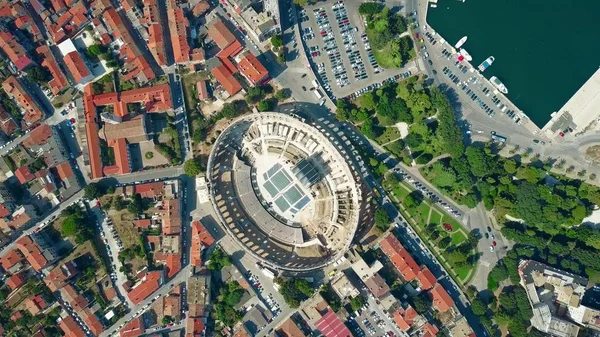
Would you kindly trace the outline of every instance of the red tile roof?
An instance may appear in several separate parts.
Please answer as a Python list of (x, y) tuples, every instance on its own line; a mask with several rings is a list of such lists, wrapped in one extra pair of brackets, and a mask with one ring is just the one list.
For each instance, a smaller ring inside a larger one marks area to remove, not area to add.
[(181, 255), (179, 254), (167, 254), (166, 257), (166, 275), (167, 279), (170, 279), (176, 275), (181, 269)]
[(212, 237), (205, 228), (199, 221), (193, 221), (191, 228), (191, 250), (190, 265), (200, 267), (202, 263), (201, 255), (202, 249), (211, 245), (214, 243), (214, 239)]
[(25, 282), (25, 280), (21, 274), (21, 273), (11, 275), (7, 280), (6, 283), (11, 289), (11, 290), (15, 290), (22, 286)]
[(85, 63), (77, 51), (73, 51), (64, 56), (64, 61), (72, 76), (76, 83), (81, 83), (85, 79), (91, 75)]
[(414, 320), (418, 315), (415, 309), (410, 306), (406, 309), (401, 309), (395, 312), (394, 313), (394, 320), (400, 329), (404, 331), (408, 331), (413, 324)]
[(79, 312), (80, 316), (94, 336), (99, 336), (105, 329), (103, 325), (98, 319), (94, 313), (89, 309), (86, 309)]
[(259, 60), (251, 53), (249, 51), (244, 54), (242, 58), (238, 63), (238, 68), (241, 73), (255, 85), (259, 84), (268, 78), (269, 73)]
[(425, 267), (418, 273), (417, 278), (419, 281), (421, 288), (421, 290), (428, 290), (432, 288), (435, 284), (437, 281), (437, 279), (427, 267)]
[(48, 262), (44, 256), (36, 243), (28, 236), (25, 236), (16, 241), (16, 246), (21, 252), (35, 271), (40, 271)]
[(63, 72), (59, 66), (54, 56), (47, 45), (42, 45), (36, 49), (37, 53), (43, 55), (44, 58), (41, 65), (45, 67), (50, 71), (52, 78), (48, 83), (54, 95), (58, 94), (62, 90), (69, 85), (69, 84)]
[(439, 331), (439, 330), (436, 326), (429, 323), (426, 323), (423, 327), (422, 329), (424, 333), (423, 333), (422, 337), (435, 337)]
[(134, 194), (139, 194), (144, 198), (154, 198), (162, 193), (164, 185), (164, 183), (162, 182), (153, 182), (151, 183), (150, 183), (134, 185)]
[(446, 291), (440, 284), (436, 284), (430, 291), (430, 295), (433, 301), (433, 305), (438, 311), (443, 312), (447, 311), (454, 306), (454, 302)]
[(143, 280), (132, 289), (127, 294), (133, 304), (137, 304), (141, 302), (159, 288), (162, 281), (162, 275), (160, 271), (153, 271), (147, 273)]
[(24, 88), (21, 84), (19, 80), (13, 76), (11, 76), (2, 83), (3, 88), (6, 93), (10, 97), (15, 99), (19, 105), (26, 113), (22, 116), (27, 123), (32, 124), (42, 119), (43, 114), (39, 106)]
[(14, 120), (13, 120), (11, 115), (2, 107), (0, 105), (0, 129), (8, 136), (12, 135), (18, 128), (18, 126)]
[(78, 273), (75, 263), (73, 261), (69, 261), (61, 265), (56, 267), (50, 271), (46, 278), (44, 278), (44, 281), (48, 287), (52, 292), (58, 291), (60, 288), (64, 287), (69, 279), (74, 276)]
[(315, 325), (318, 330), (326, 337), (353, 337), (349, 330), (342, 321), (329, 307), (326, 313), (317, 321)]
[(175, 0), (167, 0), (167, 13), (169, 25), (169, 29), (171, 34), (171, 39), (174, 58), (176, 63), (185, 62), (190, 61), (190, 57), (191, 49), (187, 41), (187, 31), (188, 21), (184, 14), (183, 9), (178, 7)]
[(19, 263), (22, 262), (24, 258), (22, 254), (16, 249), (12, 249), (0, 259), (0, 263), (5, 272), (6, 271), (7, 271)]
[(74, 176), (74, 172), (73, 171), (70, 162), (66, 161), (55, 166), (56, 171), (58, 176), (61, 180), (66, 180)]
[(67, 284), (59, 290), (62, 296), (63, 300), (71, 306), (74, 310), (78, 312), (86, 308), (89, 304), (88, 300), (79, 293), (77, 291), (71, 284)]
[(224, 49), (232, 43), (237, 40), (233, 33), (229, 30), (221, 20), (216, 20), (208, 24), (208, 34), (211, 39), (217, 44), (220, 49)]
[(124, 174), (131, 173), (131, 169), (129, 160), (129, 156), (127, 144), (125, 138), (120, 138), (118, 139), (109, 141), (108, 145), (114, 149), (115, 165), (109, 166), (105, 166), (103, 170), (104, 175), (108, 176), (111, 175), (120, 175)]
[(391, 261), (396, 267), (406, 281), (411, 281), (415, 279), (420, 268), (408, 252), (401, 244), (394, 235), (390, 233), (379, 244), (380, 248), (384, 254), (386, 254)]
[(34, 179), (35, 177), (31, 172), (28, 166), (23, 166), (15, 170), (14, 174), (21, 184), (23, 184), (30, 181)]
[(75, 321), (73, 317), (69, 315), (69, 316), (64, 317), (58, 324), (61, 329), (65, 335), (65, 337), (84, 337), (85, 335), (84, 331), (81, 328)]
[(179, 234), (181, 231), (181, 215), (179, 211), (179, 199), (167, 199), (162, 201), (162, 205), (163, 209), (161, 213), (162, 221), (162, 235), (168, 235)]
[(19, 71), (21, 71), (30, 65), (32, 61), (23, 47), (16, 38), (10, 32), (4, 31), (0, 31), (0, 47)]
[(234, 78), (232, 73), (223, 65), (213, 68), (211, 72), (216, 79), (230, 95), (234, 95), (239, 92), (242, 88), (239, 82)]
[(4, 218), (9, 216), (11, 213), (10, 209), (6, 207), (3, 203), (0, 203), (0, 218)]
[(202, 81), (197, 82), (196, 88), (197, 88), (198, 97), (200, 100), (204, 100), (208, 98), (209, 98), (207, 89), (206, 82), (205, 80), (200, 80)]
[(186, 337), (198, 337), (202, 336), (205, 327), (203, 322), (201, 318), (196, 318), (188, 317), (186, 321)]
[(151, 219), (137, 219), (139, 220), (134, 220), (134, 226), (139, 229), (140, 228), (149, 228), (151, 224), (152, 224)]
[(26, 307), (32, 315), (35, 315), (40, 312), (44, 310), (48, 305), (44, 298), (39, 295), (35, 295), (33, 296), (28, 298), (25, 303)]
[[(239, 41), (235, 40), (229, 45), (225, 48), (220, 51), (217, 55), (218, 58), (222, 60), (227, 58), (229, 57), (233, 57), (240, 53), (243, 49), (243, 47)], [(235, 70), (231, 70), (232, 72)]]
[(135, 318), (121, 329), (120, 332), (120, 336), (123, 337), (136, 337), (142, 335), (145, 329), (145, 327), (143, 321), (141, 317), (137, 317), (139, 318)]
[(84, 106), (84, 111), (86, 122), (86, 136), (88, 143), (88, 150), (90, 162), (91, 178), (94, 179), (103, 177), (102, 171), (102, 167), (100, 155), (100, 145), (98, 133), (98, 126), (96, 122), (96, 112), (93, 100), (93, 86), (88, 84), (84, 88), (84, 96), (83, 100)]
[(23, 141), (23, 145), (28, 148), (30, 148), (35, 145), (41, 145), (45, 143), (52, 135), (52, 130), (50, 126), (46, 124), (41, 124), (41, 125), (33, 129), (29, 134), (27, 138)]

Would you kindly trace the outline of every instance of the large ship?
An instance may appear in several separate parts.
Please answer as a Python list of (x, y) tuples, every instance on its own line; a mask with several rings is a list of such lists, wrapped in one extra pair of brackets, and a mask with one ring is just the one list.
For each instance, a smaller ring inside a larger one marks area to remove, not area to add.
[(459, 52), (468, 62), (472, 61), (472, 57), (471, 56), (465, 49), (461, 48)]
[(492, 56), (490, 56), (479, 65), (478, 68), (481, 72), (485, 71), (494, 61), (496, 59)]
[(492, 76), (490, 79), (490, 80), (495, 87), (501, 92), (504, 94), (507, 94), (508, 92), (507, 88), (506, 87), (496, 76)]
[(462, 37), (457, 43), (456, 42), (455, 48), (458, 49), (467, 41), (467, 36)]

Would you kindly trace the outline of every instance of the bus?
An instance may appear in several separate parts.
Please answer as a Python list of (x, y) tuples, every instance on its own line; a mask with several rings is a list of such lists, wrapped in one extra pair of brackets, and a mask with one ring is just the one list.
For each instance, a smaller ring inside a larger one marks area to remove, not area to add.
[(315, 89), (319, 87), (318, 82), (315, 80), (314, 79), (311, 83)]
[(321, 99), (323, 97), (320, 91), (318, 89), (313, 91), (314, 92), (316, 97), (319, 99)]
[(505, 143), (507, 139), (504, 137), (497, 134), (495, 133), (497, 132), (493, 131), (491, 133), (491, 138), (495, 141), (502, 142), (500, 143)]

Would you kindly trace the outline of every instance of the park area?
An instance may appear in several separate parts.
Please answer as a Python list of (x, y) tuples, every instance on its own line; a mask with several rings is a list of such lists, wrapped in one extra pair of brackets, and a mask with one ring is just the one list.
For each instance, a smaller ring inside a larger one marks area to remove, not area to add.
[(438, 207), (430, 200), (426, 198), (419, 192), (400, 180), (393, 173), (387, 175), (383, 182), (383, 186), (404, 216), (423, 240), (432, 250), (440, 261), (450, 270), (454, 272), (453, 277), (463, 284), (469, 281), (470, 277), (474, 275), (476, 263), (473, 261), (477, 253), (473, 245), (469, 240), (468, 232), (459, 222)]

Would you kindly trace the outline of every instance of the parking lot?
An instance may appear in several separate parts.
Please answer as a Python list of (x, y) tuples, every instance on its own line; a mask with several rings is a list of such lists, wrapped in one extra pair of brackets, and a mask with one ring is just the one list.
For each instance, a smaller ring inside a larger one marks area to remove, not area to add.
[(470, 100), (492, 119), (498, 112), (507, 117), (517, 124), (521, 125), (524, 120), (521, 113), (509, 108), (509, 103), (490, 82), (486, 81), (483, 75), (473, 66), (462, 59), (460, 54), (455, 51), (452, 47), (435, 32), (425, 26), (425, 31), (421, 33), (419, 40), (419, 50), (424, 59), (432, 66), (435, 64), (438, 69), (443, 65), (442, 74), (438, 74), (438, 72), (433, 69), (433, 75), (438, 75), (448, 80), (464, 93), (469, 100)]
[(392, 331), (387, 331), (385, 322), (376, 311), (371, 310), (368, 305), (364, 305), (360, 310), (352, 314), (350, 318), (347, 322), (347, 324), (354, 336), (360, 337), (373, 336), (393, 336)]
[[(374, 89), (376, 84), (380, 85), (385, 81), (398, 79), (412, 67), (412, 71), (417, 70), (413, 67), (414, 62), (409, 62), (405, 69), (381, 69), (375, 59), (358, 13), (358, 6), (340, 1), (334, 2), (330, 1), (313, 6), (307, 6), (298, 13), (301, 28), (300, 32), (306, 47), (305, 51), (319, 80), (320, 84), (328, 95), (334, 99), (359, 94), (360, 90), (369, 86)], [(321, 98), (321, 92), (315, 92), (316, 97)], [(318, 90), (314, 86), (311, 90)]]

